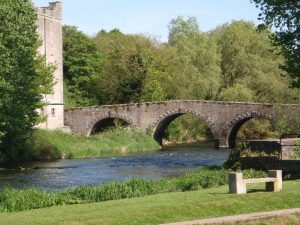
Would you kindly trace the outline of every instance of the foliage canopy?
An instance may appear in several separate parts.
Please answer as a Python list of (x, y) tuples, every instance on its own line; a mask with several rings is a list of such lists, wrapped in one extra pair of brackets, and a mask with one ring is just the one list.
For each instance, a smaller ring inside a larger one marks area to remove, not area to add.
[(65, 25), (63, 28), (63, 41), (64, 73), (65, 83), (67, 84), (66, 93), (66, 98), (68, 106), (85, 105), (91, 105), (96, 104), (95, 95), (95, 80), (96, 80), (101, 67), (100, 68), (101, 60), (101, 54), (97, 49), (95, 43), (88, 36), (77, 30), (77, 28), (75, 27)]
[[(97, 105), (182, 99), (238, 101), (245, 102), (294, 103), (299, 102), (300, 94), (299, 90), (290, 87), (292, 80), (285, 71), (279, 67), (286, 59), (279, 53), (283, 50), (279, 47), (273, 47), (271, 37), (272, 33), (269, 29), (259, 30), (253, 23), (245, 21), (235, 21), (220, 26), (209, 32), (201, 31), (197, 20), (193, 17), (184, 18), (180, 17), (171, 20), (169, 26), (169, 39), (167, 43), (162, 43), (151, 37), (143, 35), (124, 35), (118, 28), (111, 31), (102, 30), (93, 37), (85, 36), (86, 41), (82, 41), (76, 33), (65, 30), (65, 43), (73, 43), (77, 49), (74, 53), (74, 58), (81, 62), (88, 58), (94, 59), (93, 55), (96, 50), (101, 56), (101, 60), (88, 60), (96, 63), (101, 68), (89, 73), (79, 73), (69, 70), (66, 79), (68, 90), (75, 90), (90, 94), (91, 102), (79, 100), (84, 97), (79, 95), (74, 99), (75, 95), (71, 96), (75, 102), (77, 106), (82, 106), (84, 102)], [(169, 140), (187, 139), (206, 134), (209, 129), (195, 118), (187, 116), (176, 120), (171, 124), (166, 132)], [(69, 82), (70, 77), (74, 77), (87, 80), (90, 85), (84, 85), (79, 82)], [(70, 61), (71, 56), (65, 44), (66, 61), (73, 68), (76, 61)], [(94, 43), (93, 51), (85, 51), (91, 43)], [(77, 64), (78, 71), (87, 67)], [(254, 134), (255, 129), (246, 128), (250, 133)], [(93, 74), (93, 80), (84, 78)], [(257, 127), (256, 123), (250, 123), (251, 127)], [(187, 129), (191, 133), (189, 137), (186, 133)], [(84, 56), (76, 51), (82, 51)], [(261, 125), (261, 129), (268, 128)]]
[(45, 66), (44, 59), (36, 54), (40, 43), (36, 30), (36, 23), (37, 17), (36, 12), (30, 1), (18, 0), (2, 0), (0, 4), (0, 94), (0, 156), (8, 158), (14, 158), (18, 156), (18, 152), (21, 148), (25, 140), (30, 134), (32, 129), (40, 120), (37, 109), (42, 107), (41, 97), (42, 93), (46, 93), (50, 91), (52, 78), (51, 69)]
[(274, 43), (283, 47), (283, 53), (286, 59), (285, 63), (283, 68), (295, 79), (294, 84), (300, 87), (300, 18), (300, 4), (298, 0), (289, 0), (285, 1), (281, 0), (250, 0), (262, 11), (259, 15), (259, 19), (263, 20), (267, 26), (272, 26), (276, 28), (274, 39)]

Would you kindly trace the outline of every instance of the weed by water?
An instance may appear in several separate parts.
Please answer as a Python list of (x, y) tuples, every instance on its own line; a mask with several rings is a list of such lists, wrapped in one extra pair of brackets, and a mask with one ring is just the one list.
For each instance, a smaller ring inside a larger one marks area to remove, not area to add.
[(76, 135), (59, 131), (36, 130), (31, 138), (29, 139), (20, 159), (25, 160), (36, 160), (68, 158), (81, 158), (102, 157), (126, 154), (155, 150), (159, 149), (159, 145), (154, 141), (152, 137), (129, 128), (115, 128), (117, 129), (112, 129), (91, 137), (81, 136)]
[[(228, 180), (228, 170), (216, 167), (204, 167), (206, 168), (201, 168), (196, 172), (169, 179), (147, 180), (138, 178), (134, 178), (122, 183), (122, 182), (105, 183), (98, 186), (83, 186), (76, 188), (69, 189), (58, 192), (41, 191), (36, 189), (19, 190), (13, 189), (5, 189), (0, 192), (0, 212), (8, 212), (21, 211), (47, 207), (58, 205), (66, 205), (97, 202), (112, 200), (123, 199), (136, 197), (140, 197), (162, 193), (191, 191), (221, 186), (227, 184)], [(258, 172), (253, 170), (243, 171), (243, 172), (247, 178), (260, 177), (265, 176), (265, 172)]]
[(48, 192), (40, 191), (36, 189), (18, 190), (8, 188), (10, 189), (5, 189), (0, 192), (0, 211), (3, 212), (9, 212), (29, 210), (34, 209), (48, 207), (55, 205), (60, 205), (64, 203), (68, 199), (64, 199), (63, 196), (60, 196), (53, 193)]
[(197, 172), (170, 179), (146, 180), (138, 178), (134, 178), (123, 183), (119, 182), (108, 183), (97, 186), (83, 186), (58, 192), (48, 192), (35, 189), (20, 190), (12, 189), (5, 189), (0, 192), (0, 212), (10, 212), (27, 210), (47, 207), (65, 204), (74, 204), (90, 202), (96, 202), (145, 196), (162, 193), (188, 191), (223, 185), (227, 183), (227, 171), (220, 168), (200, 168)]

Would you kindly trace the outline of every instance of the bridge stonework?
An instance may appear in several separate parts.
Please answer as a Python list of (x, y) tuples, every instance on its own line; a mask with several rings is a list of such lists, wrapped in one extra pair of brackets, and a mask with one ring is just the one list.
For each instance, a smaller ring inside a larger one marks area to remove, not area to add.
[[(172, 101), (146, 103), (127, 104), (95, 107), (90, 107), (70, 109), (65, 110), (65, 125), (70, 126), (71, 130), (75, 133), (83, 135), (89, 135), (93, 134), (95, 130), (102, 126), (102, 122), (111, 118), (118, 118), (125, 121), (133, 127), (143, 132), (151, 132), (156, 140), (161, 143), (163, 132), (174, 119), (184, 114), (191, 114), (203, 120), (210, 129), (216, 141), (216, 147), (221, 148), (235, 147), (235, 138), (239, 129), (244, 123), (252, 118), (264, 118), (272, 122), (276, 120), (276, 107), (271, 104), (248, 103), (226, 102), (202, 101), (182, 100)], [(284, 107), (287, 113), (297, 110), (297, 105), (285, 105)]]

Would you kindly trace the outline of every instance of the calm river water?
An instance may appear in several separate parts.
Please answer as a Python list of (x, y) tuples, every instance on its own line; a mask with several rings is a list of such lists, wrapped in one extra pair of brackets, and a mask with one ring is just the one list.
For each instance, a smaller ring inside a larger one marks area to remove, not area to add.
[(179, 145), (163, 148), (162, 150), (155, 152), (116, 157), (70, 160), (49, 161), (45, 162), (24, 163), (20, 166), (27, 168), (39, 168), (22, 171), (16, 169), (16, 165), (12, 165), (7, 168), (0, 168), (0, 189), (4, 187), (24, 188), (33, 187), (41, 189), (55, 190), (65, 188), (74, 187), (82, 185), (96, 185), (104, 182), (123, 181), (133, 177), (139, 177), (149, 179), (174, 176), (194, 171), (198, 168), (202, 166), (222, 165), (227, 157), (227, 152), (223, 150), (215, 150), (213, 144), (190, 144), (186, 145)]

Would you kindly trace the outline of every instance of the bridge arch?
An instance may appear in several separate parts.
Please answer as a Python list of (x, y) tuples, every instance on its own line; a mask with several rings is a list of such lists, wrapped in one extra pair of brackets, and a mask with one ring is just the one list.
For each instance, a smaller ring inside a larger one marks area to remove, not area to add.
[(273, 123), (275, 122), (275, 118), (271, 115), (257, 112), (255, 111), (251, 111), (253, 112), (246, 113), (238, 116), (233, 120), (230, 122), (229, 126), (229, 130), (227, 138), (229, 148), (232, 149), (236, 147), (236, 137), (238, 133), (238, 132), (242, 126), (244, 124), (248, 121), (254, 118), (265, 119)]
[(114, 119), (118, 119), (124, 122), (130, 126), (135, 127), (132, 120), (123, 115), (114, 113), (114, 114), (109, 113), (111, 114), (95, 118), (89, 123), (88, 136), (93, 135), (97, 133), (103, 129), (106, 125)]
[(163, 138), (164, 132), (169, 125), (177, 118), (181, 116), (186, 114), (190, 114), (200, 119), (204, 122), (211, 132), (214, 138), (216, 137), (215, 132), (214, 132), (212, 123), (204, 116), (199, 113), (195, 111), (184, 109), (181, 109), (177, 110), (171, 110), (164, 113), (156, 119), (154, 123), (152, 124), (153, 134), (153, 138), (160, 144), (162, 144), (162, 140)]

